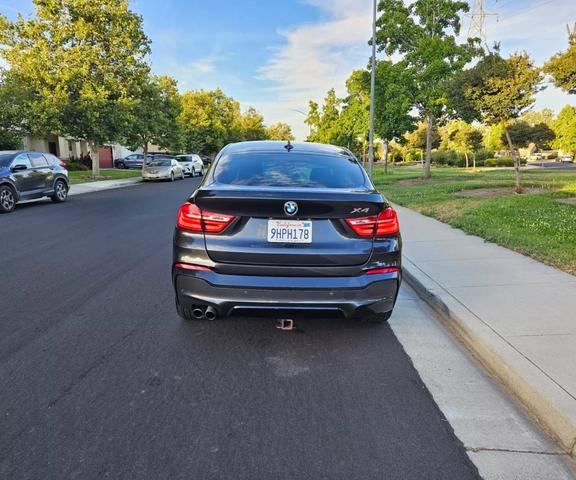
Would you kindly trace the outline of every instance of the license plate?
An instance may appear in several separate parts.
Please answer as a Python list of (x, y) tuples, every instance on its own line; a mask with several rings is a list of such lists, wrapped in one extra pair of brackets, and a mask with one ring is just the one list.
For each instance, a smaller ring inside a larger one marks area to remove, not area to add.
[(272, 220), (272, 219), (268, 221), (268, 229), (267, 238), (268, 242), (285, 243), (312, 243), (312, 221), (280, 220)]

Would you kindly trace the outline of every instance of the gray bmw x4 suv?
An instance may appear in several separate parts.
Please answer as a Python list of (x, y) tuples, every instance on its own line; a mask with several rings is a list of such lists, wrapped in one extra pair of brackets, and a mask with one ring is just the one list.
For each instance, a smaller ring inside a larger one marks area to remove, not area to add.
[(397, 216), (386, 200), (374, 187), (361, 165), (347, 149), (323, 144), (262, 141), (230, 144), (220, 152), (202, 183), (179, 210), (174, 237), (172, 275), (178, 313), (185, 319), (214, 319), (219, 316), (270, 314), (283, 318), (317, 313), (335, 317), (357, 318), (368, 322), (385, 322), (392, 314), (401, 281), (401, 238)]

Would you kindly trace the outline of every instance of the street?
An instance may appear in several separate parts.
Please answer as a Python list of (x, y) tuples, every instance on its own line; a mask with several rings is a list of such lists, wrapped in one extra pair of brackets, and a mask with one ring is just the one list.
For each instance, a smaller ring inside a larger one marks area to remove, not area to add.
[[(152, 184), (73, 197), (63, 206), (43, 201), (19, 206), (13, 215), (1, 217), (3, 294), (0, 328), (0, 375), (4, 382), (0, 395), (0, 477), (8, 479), (117, 478), (184, 478), (221, 479), (290, 478), (307, 479), (436, 478), (461, 480), (478, 477), (474, 466), (420, 379), (389, 326), (365, 325), (346, 321), (304, 320), (297, 323), (303, 333), (286, 333), (275, 329), (273, 320), (238, 320), (185, 323), (176, 315), (170, 281), (171, 237), (176, 211), (198, 180), (188, 180), (170, 184)], [(402, 316), (402, 301), (396, 315)]]

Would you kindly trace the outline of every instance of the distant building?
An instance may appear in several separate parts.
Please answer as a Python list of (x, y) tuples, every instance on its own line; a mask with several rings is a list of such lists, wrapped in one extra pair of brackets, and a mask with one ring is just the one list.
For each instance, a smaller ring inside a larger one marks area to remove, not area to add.
[[(36, 137), (28, 135), (23, 138), (24, 148), (28, 150), (50, 153), (63, 160), (78, 159), (82, 156), (87, 154), (90, 149), (88, 143), (83, 140), (77, 140), (55, 135), (49, 135), (45, 137)], [(122, 158), (136, 152), (118, 144), (114, 144), (105, 146), (99, 148), (99, 162), (101, 168), (112, 168), (114, 164), (115, 159)], [(141, 152), (141, 148), (137, 151)]]

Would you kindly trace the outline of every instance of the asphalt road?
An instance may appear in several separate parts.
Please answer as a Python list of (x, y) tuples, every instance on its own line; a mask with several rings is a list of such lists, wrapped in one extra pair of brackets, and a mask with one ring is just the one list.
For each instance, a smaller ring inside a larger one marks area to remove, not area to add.
[(184, 323), (176, 314), (170, 280), (171, 238), (177, 210), (197, 181), (187, 180), (173, 184), (151, 184), (72, 197), (62, 206), (43, 201), (20, 206), (13, 214), (0, 216), (0, 261), (1, 283), (0, 326), (0, 479), (93, 479), (311, 479), (421, 479), (464, 480), (479, 476), (389, 326), (367, 325), (347, 321), (300, 320), (301, 334), (277, 331), (271, 319)]

